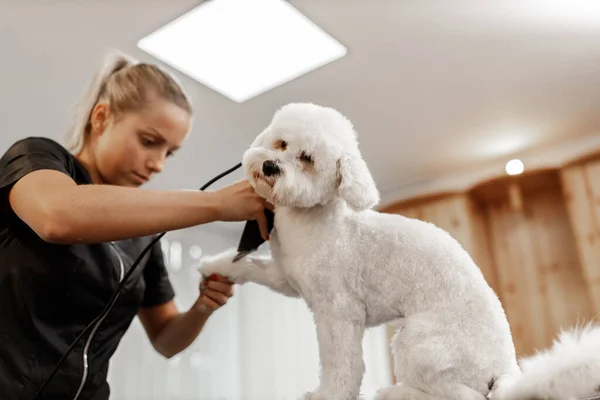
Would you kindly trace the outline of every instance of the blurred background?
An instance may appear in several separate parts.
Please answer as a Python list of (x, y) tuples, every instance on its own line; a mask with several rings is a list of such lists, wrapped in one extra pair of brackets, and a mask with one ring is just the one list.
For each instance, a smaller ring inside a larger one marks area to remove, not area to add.
[[(239, 162), (243, 152), (281, 106), (289, 102), (306, 101), (337, 108), (356, 124), (362, 151), (383, 196), (378, 210), (428, 220), (451, 232), (472, 255), (505, 306), (520, 357), (549, 346), (559, 330), (590, 319), (600, 312), (600, 12), (600, 2), (574, 0), (522, 1), (297, 0), (291, 1), (261, 0), (172, 0), (168, 2), (156, 0), (0, 0), (0, 39), (2, 54), (0, 81), (0, 153), (25, 136), (45, 136), (63, 142), (73, 104), (82, 93), (108, 48), (117, 48), (141, 60), (159, 63), (175, 72), (192, 96), (196, 116), (192, 133), (179, 153), (148, 187), (168, 189), (196, 189), (216, 175)], [(198, 399), (215, 400), (294, 399), (318, 383), (318, 351), (312, 318), (303, 301), (286, 298), (254, 284), (238, 287), (232, 301), (212, 317), (204, 332), (187, 351), (167, 361), (152, 349), (137, 319), (112, 360), (110, 381), (114, 399)], [(244, 224), (217, 223), (166, 234), (162, 244), (181, 310), (190, 307), (198, 294), (197, 258), (237, 245)], [(369, 331), (363, 342), (367, 367), (362, 389), (368, 392), (394, 382), (387, 343), (394, 330), (384, 326)], [(243, 177), (239, 171), (214, 185), (220, 187)]]

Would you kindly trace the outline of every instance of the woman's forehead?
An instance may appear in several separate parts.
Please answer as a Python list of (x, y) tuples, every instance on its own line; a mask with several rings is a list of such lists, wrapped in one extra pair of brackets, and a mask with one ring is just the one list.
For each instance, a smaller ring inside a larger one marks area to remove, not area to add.
[(178, 146), (183, 140), (189, 131), (191, 123), (191, 117), (187, 111), (182, 109), (176, 105), (165, 101), (161, 102), (153, 102), (146, 108), (139, 113), (138, 123), (142, 125), (141, 128), (149, 130), (153, 133), (161, 136), (166, 141)]

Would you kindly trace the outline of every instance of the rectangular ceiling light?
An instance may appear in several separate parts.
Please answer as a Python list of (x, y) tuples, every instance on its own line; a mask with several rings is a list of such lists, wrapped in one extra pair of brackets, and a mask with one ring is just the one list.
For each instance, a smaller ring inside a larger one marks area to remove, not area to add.
[(237, 102), (243, 102), (346, 55), (347, 49), (298, 11), (286, 1), (278, 0), (210, 0), (137, 42), (139, 48), (190, 77)]

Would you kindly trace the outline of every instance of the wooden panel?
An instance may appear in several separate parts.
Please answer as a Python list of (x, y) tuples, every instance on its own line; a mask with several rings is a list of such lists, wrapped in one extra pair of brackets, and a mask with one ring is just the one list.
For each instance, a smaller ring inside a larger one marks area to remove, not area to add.
[(491, 204), (487, 209), (486, 215), (490, 229), (490, 244), (497, 269), (496, 273), (498, 278), (496, 291), (502, 299), (503, 305), (510, 323), (513, 336), (518, 351), (532, 346), (530, 335), (526, 335), (525, 328), (531, 317), (530, 309), (526, 306), (522, 307), (523, 302), (522, 293), (526, 292), (528, 284), (521, 274), (524, 262), (518, 243), (523, 241), (523, 229), (519, 230), (518, 218), (516, 220), (507, 203)]
[(585, 166), (586, 177), (589, 188), (589, 197), (594, 218), (596, 238), (597, 240), (600, 233), (600, 161), (596, 161), (587, 163)]
[(431, 204), (447, 199), (456, 195), (461, 195), (463, 192), (446, 192), (444, 193), (439, 193), (413, 198), (407, 199), (387, 206), (382, 208), (378, 209), (378, 211), (384, 213), (399, 214), (403, 214), (412, 210), (420, 210), (424, 205)]
[(468, 217), (466, 221), (469, 227), (469, 236), (465, 243), (462, 243), (482, 272), (487, 282), (498, 295), (502, 299), (501, 295), (498, 291), (498, 279), (490, 246), (489, 229), (482, 208), (474, 201), (468, 198), (466, 204)]
[(531, 220), (533, 236), (536, 238), (533, 249), (539, 262), (539, 272), (543, 278), (541, 288), (545, 303), (548, 307), (546, 341), (557, 332), (562, 329), (575, 324), (580, 320), (589, 320), (594, 313), (594, 308), (590, 298), (585, 288), (585, 282), (579, 261), (573, 232), (571, 228), (563, 196), (559, 190), (540, 193), (530, 200), (535, 205), (531, 210), (532, 216)]
[(593, 309), (585, 288), (585, 282), (579, 263), (573, 233), (571, 229), (557, 176), (546, 181), (556, 180), (554, 186), (545, 185), (543, 189), (535, 192), (525, 191), (523, 212), (514, 212), (507, 198), (492, 202), (488, 205), (486, 214), (491, 236), (491, 245), (498, 278), (498, 291), (508, 317), (519, 356), (531, 355), (534, 351), (548, 347), (558, 331), (563, 328), (575, 325), (579, 321), (589, 319), (593, 314)]
[(565, 200), (573, 232), (576, 239), (577, 249), (585, 281), (585, 287), (591, 298), (595, 313), (600, 313), (600, 265), (599, 202), (600, 195), (599, 170), (600, 166), (597, 160), (589, 163), (565, 168), (561, 173), (561, 178)]

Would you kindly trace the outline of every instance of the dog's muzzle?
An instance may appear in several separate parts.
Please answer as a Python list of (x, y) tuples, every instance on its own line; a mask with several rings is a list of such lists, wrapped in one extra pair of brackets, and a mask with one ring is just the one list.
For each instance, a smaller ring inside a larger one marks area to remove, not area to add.
[(276, 175), (280, 173), (281, 171), (278, 165), (274, 162), (270, 160), (266, 160), (268, 161), (264, 161), (262, 169), (264, 175), (268, 177)]

